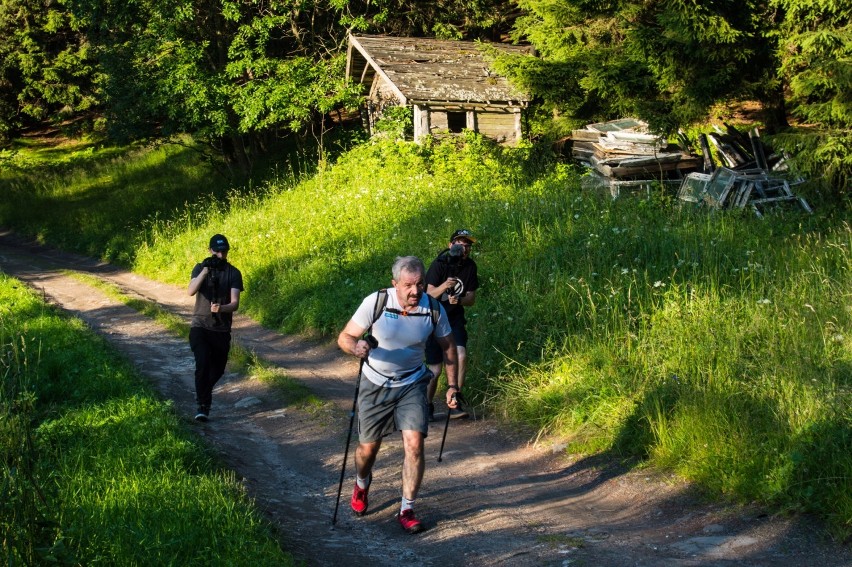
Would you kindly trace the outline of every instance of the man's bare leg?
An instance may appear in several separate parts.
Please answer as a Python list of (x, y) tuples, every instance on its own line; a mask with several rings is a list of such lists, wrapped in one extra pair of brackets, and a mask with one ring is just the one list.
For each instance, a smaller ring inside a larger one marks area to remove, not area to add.
[(404, 456), (402, 482), (402, 496), (409, 500), (414, 500), (419, 490), (425, 470), (424, 449), (423, 434), (418, 431), (404, 430), (402, 434), (404, 446)]

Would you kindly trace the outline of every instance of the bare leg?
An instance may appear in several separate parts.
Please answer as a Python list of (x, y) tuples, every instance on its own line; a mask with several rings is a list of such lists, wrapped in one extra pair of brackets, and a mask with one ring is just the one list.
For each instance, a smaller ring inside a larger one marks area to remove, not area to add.
[(418, 431), (405, 430), (401, 432), (403, 438), (405, 457), (404, 455), (402, 486), (402, 496), (410, 500), (414, 500), (418, 492), (425, 470), (425, 461), (423, 457), (424, 444), (423, 439), (423, 435)]
[(369, 477), (381, 445), (381, 440), (369, 443), (359, 443), (355, 453), (355, 458), (356, 472), (360, 478), (365, 479)]

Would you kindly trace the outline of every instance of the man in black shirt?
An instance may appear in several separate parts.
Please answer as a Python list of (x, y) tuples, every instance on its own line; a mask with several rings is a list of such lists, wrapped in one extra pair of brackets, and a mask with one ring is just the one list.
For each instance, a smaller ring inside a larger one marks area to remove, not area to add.
[(198, 408), (194, 419), (207, 422), (212, 401), (212, 389), (224, 373), (230, 348), (233, 313), (238, 310), (240, 294), (244, 290), (241, 272), (227, 261), (229, 246), (227, 238), (219, 233), (211, 238), (209, 245), (210, 255), (193, 268), (187, 293), (196, 298), (191, 324), (189, 340), (196, 362), (195, 379), (196, 396)]
[[(440, 253), (431, 264), (426, 275), (427, 293), (440, 301), (446, 310), (458, 350), (457, 381), (459, 389), (463, 388), (466, 366), (466, 346), (468, 337), (465, 325), (464, 308), (474, 305), (476, 298), (476, 291), (479, 287), (476, 263), (470, 257), (471, 248), (476, 241), (468, 229), (459, 229), (452, 234), (448, 248)], [(427, 393), (430, 404), (429, 413), (431, 420), (434, 414), (434, 405), (432, 401), (436, 392), (438, 378), (441, 372), (443, 360), (441, 351), (434, 339), (430, 339), (426, 347), (426, 362), (434, 376), (431, 381)], [(457, 418), (469, 415), (461, 408), (450, 410), (450, 417)]]

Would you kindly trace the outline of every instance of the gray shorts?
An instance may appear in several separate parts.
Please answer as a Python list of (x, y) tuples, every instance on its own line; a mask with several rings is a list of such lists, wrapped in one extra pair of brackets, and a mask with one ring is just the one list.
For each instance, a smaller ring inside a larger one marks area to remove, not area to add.
[(421, 432), (425, 438), (428, 433), (427, 387), (431, 378), (431, 372), (426, 372), (422, 379), (410, 385), (394, 388), (378, 386), (362, 376), (359, 388), (358, 403), (358, 423), (359, 441), (363, 443), (374, 442), (395, 431), (411, 430)]

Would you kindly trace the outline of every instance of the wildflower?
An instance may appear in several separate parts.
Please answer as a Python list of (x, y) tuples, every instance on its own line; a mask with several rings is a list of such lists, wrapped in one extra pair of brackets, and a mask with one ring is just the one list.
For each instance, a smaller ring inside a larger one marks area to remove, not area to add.
[(621, 273), (623, 275), (625, 275), (629, 273), (629, 269), (627, 268), (622, 268)]
[(580, 216), (579, 213), (575, 214), (574, 217), (575, 220), (580, 218), (578, 217)]
[(765, 298), (758, 300), (757, 304), (770, 304), (771, 302), (769, 299)]
[(664, 287), (665, 285), (666, 284), (659, 280), (658, 280), (653, 284), (654, 288)]

